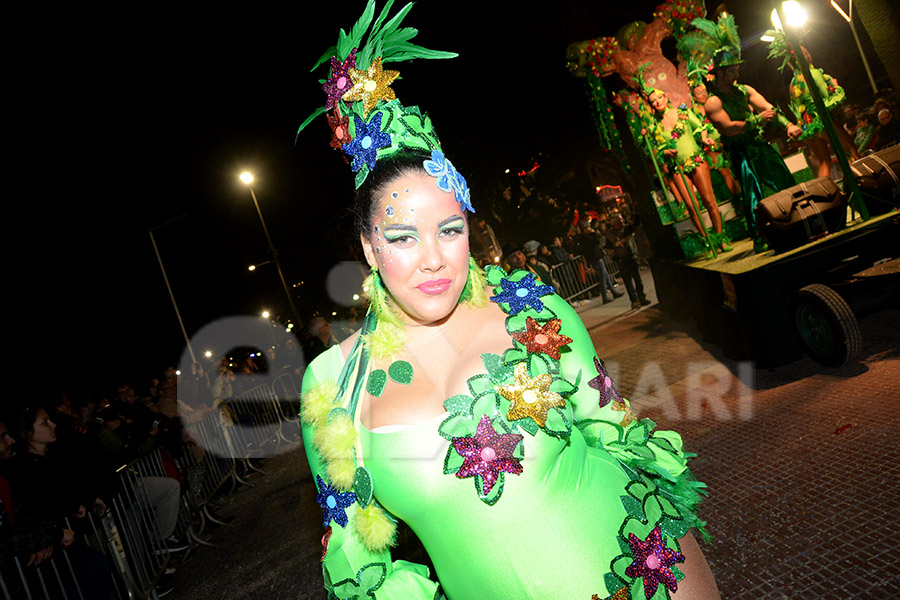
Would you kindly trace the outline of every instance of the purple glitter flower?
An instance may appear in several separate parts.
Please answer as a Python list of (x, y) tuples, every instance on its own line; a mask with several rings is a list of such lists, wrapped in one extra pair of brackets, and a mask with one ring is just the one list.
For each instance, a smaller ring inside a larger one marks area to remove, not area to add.
[(475, 435), (470, 437), (454, 437), (452, 443), (457, 453), (465, 459), (463, 464), (456, 473), (457, 478), (466, 478), (480, 475), (482, 479), (482, 491), (486, 495), (492, 490), (501, 472), (521, 475), (522, 467), (519, 460), (513, 456), (514, 449), (523, 439), (522, 434), (498, 434), (494, 429), (488, 416), (484, 415), (477, 426)]
[(346, 514), (346, 509), (356, 501), (356, 495), (352, 492), (340, 492), (332, 486), (325, 484), (319, 475), (316, 476), (317, 490), (316, 501), (322, 508), (324, 512), (323, 517), (323, 527), (328, 527), (332, 520), (342, 527), (346, 527), (348, 523), (348, 518)]
[(644, 584), (644, 595), (649, 600), (655, 593), (660, 582), (671, 592), (677, 591), (677, 582), (671, 568), (676, 562), (685, 562), (685, 556), (681, 553), (666, 547), (662, 540), (660, 527), (656, 526), (643, 541), (630, 532), (628, 542), (634, 556), (634, 562), (626, 568), (625, 573), (628, 577), (642, 577)]
[(594, 366), (598, 373), (596, 377), (588, 381), (588, 385), (592, 388), (598, 390), (600, 398), (599, 403), (600, 408), (606, 406), (610, 401), (621, 402), (622, 398), (618, 392), (602, 361), (594, 356)]
[(370, 170), (374, 170), (377, 157), (377, 149), (386, 147), (391, 145), (391, 136), (381, 130), (382, 113), (377, 111), (368, 123), (358, 117), (354, 116), (355, 130), (355, 137), (350, 143), (342, 145), (345, 153), (352, 156), (352, 162), (351, 167), (353, 172), (357, 172), (363, 165), (367, 165)]
[(551, 286), (536, 283), (534, 274), (529, 272), (526, 276), (515, 282), (505, 278), (501, 279), (502, 291), (489, 299), (496, 303), (508, 303), (510, 308), (510, 314), (517, 314), (529, 306), (539, 312), (543, 310), (543, 303), (539, 297), (552, 293), (555, 289)]
[(344, 94), (352, 88), (353, 84), (350, 78), (349, 71), (350, 68), (355, 68), (356, 64), (355, 60), (357, 49), (353, 48), (347, 58), (344, 62), (338, 61), (335, 57), (331, 57), (330, 61), (331, 67), (331, 77), (322, 85), (322, 89), (328, 96), (325, 107), (327, 109), (331, 109), (337, 101), (339, 101)]

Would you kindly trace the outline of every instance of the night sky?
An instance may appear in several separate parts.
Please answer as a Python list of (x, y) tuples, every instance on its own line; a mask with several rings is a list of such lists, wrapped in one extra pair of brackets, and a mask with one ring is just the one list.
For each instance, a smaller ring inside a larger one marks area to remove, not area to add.
[[(353, 191), (351, 173), (328, 143), (331, 134), (322, 116), (293, 141), (298, 125), (325, 99), (316, 80), (327, 75), (324, 67), (311, 75), (312, 64), (362, 12), (363, 0), (304, 9), (255, 3), (236, 13), (211, 4), (208, 10), (150, 5), (118, 14), (57, 13), (35, 38), (53, 57), (13, 62), (19, 110), (8, 118), (23, 136), (14, 151), (21, 168), (9, 200), (7, 252), (15, 285), (9, 285), (14, 359), (42, 389), (56, 382), (73, 391), (105, 391), (125, 380), (139, 387), (177, 361), (184, 345), (147, 230), (178, 218), (154, 233), (189, 334), (222, 315), (253, 314), (282, 300), (283, 294), (271, 264), (249, 274), (247, 265), (268, 260), (266, 240), (247, 189), (236, 180), (243, 168), (256, 172), (254, 187), (289, 281), (319, 280), (334, 261), (354, 258), (328, 240), (350, 229), (345, 214)], [(458, 59), (395, 64), (402, 77), (392, 85), (404, 105), (419, 105), (431, 116), (447, 154), (472, 183), (474, 206), (479, 209), (479, 184), (507, 168), (525, 169), (539, 152), (600, 152), (582, 81), (566, 74), (563, 57), (568, 43), (611, 34), (632, 19), (651, 20), (655, 2), (633, 1), (611, 8), (608, 2), (573, 0), (538, 2), (421, 0), (404, 22), (421, 30), (414, 42), (429, 48), (459, 52)], [(824, 1), (807, 3), (815, 24), (806, 41), (815, 63), (839, 79), (853, 101), (867, 101), (866, 80), (848, 27)], [(768, 97), (784, 95), (775, 62), (765, 60), (765, 47), (751, 44), (768, 25), (768, 2), (730, 3), (746, 46), (743, 78)], [(33, 53), (37, 43), (20, 47), (22, 55)], [(868, 45), (873, 69), (881, 66)], [(300, 306), (301, 317), (308, 318), (311, 307)]]

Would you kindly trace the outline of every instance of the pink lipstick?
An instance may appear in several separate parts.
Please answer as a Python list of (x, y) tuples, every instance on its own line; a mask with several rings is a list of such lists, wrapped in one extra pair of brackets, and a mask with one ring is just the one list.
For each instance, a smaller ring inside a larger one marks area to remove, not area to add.
[(449, 287), (452, 281), (448, 279), (439, 279), (427, 281), (417, 286), (417, 289), (428, 295), (437, 295), (446, 291)]

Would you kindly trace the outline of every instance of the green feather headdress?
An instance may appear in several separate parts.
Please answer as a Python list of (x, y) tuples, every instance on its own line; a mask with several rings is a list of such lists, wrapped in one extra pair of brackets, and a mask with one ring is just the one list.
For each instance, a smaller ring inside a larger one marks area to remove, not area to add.
[(782, 59), (782, 62), (777, 69), (782, 72), (792, 59), (792, 53), (786, 39), (784, 31), (774, 30), (767, 30), (764, 35), (773, 38), (769, 45), (769, 50), (767, 58), (772, 59)]
[(651, 64), (650, 62), (644, 62), (636, 71), (633, 77), (634, 81), (638, 84), (641, 95), (649, 102), (649, 98), (651, 94), (655, 93), (666, 94), (661, 90), (648, 85), (644, 77), (644, 73)]
[(389, 20), (388, 15), (395, 0), (388, 0), (379, 15), (375, 18), (375, 0), (368, 0), (365, 10), (348, 34), (342, 28), (336, 45), (329, 48), (313, 66), (312, 72), (327, 62), (331, 63), (328, 78), (319, 81), (327, 96), (326, 104), (312, 113), (298, 128), (297, 135), (319, 115), (325, 114), (332, 131), (331, 147), (344, 151), (352, 160), (351, 166), (356, 175), (356, 188), (360, 186), (379, 159), (404, 150), (428, 152), (440, 149), (440, 143), (430, 119), (416, 107), (404, 107), (396, 97), (390, 84), (400, 76), (398, 71), (383, 69), (384, 64), (420, 59), (443, 59), (456, 57), (457, 53), (429, 50), (410, 42), (419, 31), (411, 27), (401, 27), (401, 23), (414, 4), (409, 2)]
[(741, 64), (741, 43), (734, 17), (727, 13), (722, 13), (716, 22), (702, 18), (693, 19), (692, 25), (703, 34), (709, 38), (708, 43), (712, 49), (711, 56), (715, 69)]

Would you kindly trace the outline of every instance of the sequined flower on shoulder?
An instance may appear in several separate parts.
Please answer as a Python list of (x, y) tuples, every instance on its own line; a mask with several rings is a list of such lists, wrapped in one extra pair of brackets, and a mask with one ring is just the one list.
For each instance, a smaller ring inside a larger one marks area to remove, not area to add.
[(506, 417), (512, 421), (530, 417), (540, 428), (545, 426), (549, 410), (554, 407), (564, 407), (566, 403), (560, 394), (550, 390), (552, 379), (551, 374), (543, 374), (533, 377), (529, 376), (527, 366), (523, 361), (515, 365), (514, 383), (496, 386), (496, 391), (512, 403)]
[(654, 595), (660, 582), (671, 592), (677, 591), (677, 582), (671, 567), (676, 563), (685, 561), (685, 556), (681, 553), (667, 547), (662, 541), (661, 530), (659, 526), (653, 529), (644, 541), (630, 532), (628, 542), (634, 557), (633, 563), (626, 568), (625, 574), (630, 577), (643, 577), (645, 598), (650, 599)]
[(356, 58), (357, 48), (351, 50), (346, 60), (342, 62), (335, 57), (331, 57), (330, 61), (331, 67), (331, 76), (322, 86), (323, 91), (327, 94), (326, 109), (331, 109), (342, 96), (350, 90), (352, 86), (352, 81), (350, 77), (350, 69), (355, 68), (356, 64)]
[(543, 353), (556, 360), (560, 360), (560, 348), (571, 343), (572, 339), (559, 333), (561, 325), (561, 319), (552, 319), (542, 325), (529, 315), (526, 320), (526, 330), (521, 332), (511, 332), (511, 336), (526, 347), (526, 351), (530, 353)]
[(368, 123), (358, 117), (354, 117), (355, 131), (355, 138), (350, 142), (342, 146), (345, 152), (352, 157), (351, 167), (354, 172), (358, 171), (363, 165), (367, 165), (370, 170), (374, 170), (377, 157), (377, 149), (391, 146), (391, 138), (389, 134), (381, 131), (382, 112), (377, 112)]
[(399, 71), (383, 69), (381, 56), (377, 56), (372, 61), (368, 69), (364, 71), (354, 68), (349, 69), (349, 75), (354, 85), (341, 97), (347, 102), (358, 101), (363, 102), (363, 114), (366, 115), (381, 101), (395, 100), (396, 96), (390, 85), (399, 75)]
[(337, 523), (342, 527), (346, 527), (348, 523), (348, 518), (346, 514), (346, 509), (350, 507), (356, 500), (356, 495), (352, 492), (340, 492), (334, 487), (325, 483), (318, 474), (316, 478), (317, 489), (316, 502), (323, 508), (323, 527), (328, 527), (332, 520)]
[(484, 415), (477, 426), (474, 436), (456, 437), (452, 438), (452, 444), (457, 453), (464, 458), (464, 463), (455, 474), (459, 478), (482, 476), (482, 492), (486, 495), (490, 493), (496, 483), (501, 472), (521, 475), (522, 466), (519, 460), (513, 454), (516, 447), (523, 439), (522, 434), (500, 434), (495, 431), (488, 416)]
[(463, 211), (475, 212), (470, 199), (470, 192), (465, 179), (455, 168), (450, 160), (446, 158), (440, 150), (434, 148), (431, 153), (431, 159), (423, 161), (423, 167), (428, 175), (436, 178), (436, 186), (444, 192), (453, 192)]
[(595, 368), (599, 375), (588, 381), (588, 385), (599, 392), (599, 406), (604, 408), (610, 401), (621, 403), (622, 399), (607, 371), (603, 362), (595, 356), (593, 359)]
[(490, 297), (490, 300), (496, 303), (509, 303), (509, 314), (517, 314), (529, 306), (538, 312), (543, 311), (543, 302), (540, 298), (555, 291), (552, 286), (536, 283), (534, 273), (529, 273), (516, 282), (506, 278), (500, 280), (502, 291), (498, 294)]

